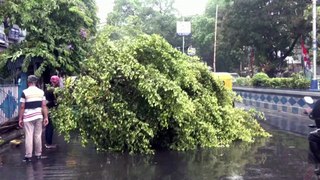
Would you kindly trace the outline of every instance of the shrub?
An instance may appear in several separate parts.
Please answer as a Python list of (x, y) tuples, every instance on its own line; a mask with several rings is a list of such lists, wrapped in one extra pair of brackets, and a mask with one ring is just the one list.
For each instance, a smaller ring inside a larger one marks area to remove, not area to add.
[(255, 74), (252, 79), (252, 84), (253, 86), (262, 87), (267, 85), (268, 83), (269, 78), (267, 74), (261, 72), (256, 74)]
[(302, 74), (298, 73), (297, 74), (293, 74), (292, 77), (292, 88), (297, 89), (308, 89), (310, 86), (311, 81), (305, 78)]
[(242, 86), (251, 86), (251, 84), (257, 87), (266, 87), (275, 88), (294, 89), (308, 89), (310, 85), (310, 80), (306, 79), (301, 73), (294, 74), (290, 77), (286, 78), (268, 78), (267, 74), (261, 73), (257, 73), (252, 79), (248, 78), (238, 78), (235, 84), (235, 85)]
[(243, 77), (239, 77), (239, 79), (238, 77), (234, 83), (235, 86), (252, 86), (252, 79), (251, 78)]

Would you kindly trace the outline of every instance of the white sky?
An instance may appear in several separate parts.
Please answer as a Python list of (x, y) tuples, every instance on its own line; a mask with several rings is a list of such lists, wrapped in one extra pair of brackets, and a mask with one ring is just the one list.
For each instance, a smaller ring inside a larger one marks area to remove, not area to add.
[[(206, 4), (208, 0), (175, 0), (175, 8), (178, 9), (178, 10), (182, 16), (186, 16), (190, 15), (201, 14), (204, 12)], [(98, 8), (98, 17), (99, 17), (101, 22), (105, 22), (106, 16), (107, 18), (107, 13), (111, 12), (114, 0), (96, 0), (96, 1)]]

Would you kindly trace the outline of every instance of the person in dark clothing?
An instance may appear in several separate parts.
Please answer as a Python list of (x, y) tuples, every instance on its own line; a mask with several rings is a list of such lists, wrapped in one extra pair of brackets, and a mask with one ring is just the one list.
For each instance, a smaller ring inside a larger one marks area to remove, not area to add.
[[(314, 105), (311, 113), (313, 114), (311, 114), (313, 119), (315, 120), (319, 120), (320, 118), (320, 100), (318, 100)], [(317, 128), (320, 128), (320, 123), (319, 123), (316, 121)]]
[[(308, 137), (309, 145), (309, 152), (308, 156), (309, 160), (312, 163), (316, 164), (320, 164), (320, 100), (319, 100), (314, 104), (312, 109), (308, 108), (306, 111), (306, 113), (310, 115), (308, 116), (315, 121), (315, 124), (316, 130), (313, 131), (309, 133)], [(318, 166), (315, 167), (318, 167), (314, 170), (317, 175), (320, 175), (320, 170)]]
[[(55, 75), (50, 78), (51, 86), (53, 87), (49, 87), (46, 92), (45, 96), (46, 96), (47, 103), (47, 107), (50, 109), (57, 107), (56, 96), (54, 92), (54, 91), (56, 87), (59, 87), (60, 81), (59, 83), (60, 79), (58, 76)], [(45, 136), (45, 140), (46, 142), (45, 147), (48, 149), (56, 148), (56, 145), (52, 143), (53, 135), (54, 131), (54, 127), (52, 122), (52, 118), (49, 113), (49, 122), (47, 126), (46, 125)]]

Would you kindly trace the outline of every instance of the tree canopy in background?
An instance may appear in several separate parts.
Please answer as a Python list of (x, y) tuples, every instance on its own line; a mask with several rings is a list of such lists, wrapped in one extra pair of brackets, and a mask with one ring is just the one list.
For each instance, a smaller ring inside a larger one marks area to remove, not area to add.
[[(15, 61), (20, 58), (24, 58), (22, 69), (26, 73), (30, 67), (36, 67), (35, 72), (39, 77), (46, 69), (58, 69), (65, 72), (70, 72), (79, 71), (79, 64), (87, 55), (89, 49), (90, 51), (90, 37), (96, 33), (96, 25), (97, 21), (95, 0), (22, 0), (7, 0), (1, 5), (0, 12), (0, 18), (6, 20), (10, 27), (14, 24), (19, 25), (21, 29), (26, 29), (27, 33), (26, 40), (16, 46), (13, 45), (1, 54), (0, 59), (0, 67), (4, 67), (8, 61)], [(31, 66), (33, 58), (38, 58), (43, 61), (39, 65)]]
[(300, 36), (308, 37), (311, 25), (308, 11), (310, 6), (307, 1), (301, 0), (285, 0), (281, 1), (259, 0), (254, 1), (250, 0), (241, 0), (237, 1), (231, 0), (209, 0), (207, 4), (205, 14), (200, 16), (193, 17), (193, 41), (198, 50), (199, 54), (208, 65), (212, 66), (213, 52), (213, 46), (214, 26), (216, 11), (216, 5), (219, 5), (217, 37), (217, 71), (232, 71), (239, 70), (240, 64), (248, 65), (250, 52), (249, 48), (255, 49), (255, 62), (258, 67), (262, 67), (266, 70), (273, 74), (276, 68), (280, 68), (284, 64), (284, 60), (288, 55), (292, 55), (293, 46), (300, 42)]
[[(275, 73), (276, 69), (280, 69), (285, 63), (284, 59), (289, 55), (292, 55), (292, 51), (297, 42), (300, 42), (300, 36), (308, 37), (311, 25), (308, 21), (308, 15), (310, 6), (307, 1), (301, 0), (285, 0), (281, 1), (259, 0), (254, 1), (250, 0), (242, 0), (238, 1), (230, 0), (209, 0), (206, 6), (206, 10), (204, 14), (200, 15), (185, 17), (185, 20), (190, 20), (192, 24), (192, 32), (191, 39), (186, 38), (186, 46), (191, 45), (197, 49), (197, 55), (210, 66), (212, 66), (213, 57), (214, 27), (216, 11), (216, 5), (219, 5), (218, 22), (216, 65), (218, 71), (238, 71), (241, 64), (248, 67), (248, 57), (250, 53), (249, 48), (255, 49), (255, 62), (258, 67), (262, 67), (271, 73)], [(108, 15), (107, 23), (115, 26), (131, 28), (149, 34), (158, 34), (165, 38), (173, 47), (181, 46), (181, 39), (176, 36), (176, 23), (179, 19), (176, 11), (173, 7), (172, 0), (161, 1), (151, 0), (147, 1), (139, 0), (116, 0), (113, 12)]]
[[(209, 0), (207, 3), (205, 13), (202, 15), (193, 16), (191, 19), (192, 25), (192, 40), (193, 46), (197, 48), (198, 56), (200, 56), (204, 62), (206, 62), (209, 66), (213, 67), (213, 54), (214, 34), (215, 28), (214, 26), (216, 18), (216, 5), (219, 5), (218, 29), (217, 32), (218, 45), (219, 47), (219, 42), (222, 38), (221, 29), (221, 22), (225, 12), (225, 8), (229, 2), (229, 0)], [(216, 58), (220, 60), (216, 62), (217, 64), (217, 71), (231, 71), (233, 66), (229, 64), (231, 63), (230, 59), (220, 56), (220, 51), (224, 52), (224, 51), (228, 51), (231, 49), (226, 49), (222, 50), (222, 47), (220, 47), (219, 51)]]
[[(283, 0), (279, 1), (261, 0), (251, 1), (253, 0), (243, 0), (239, 1), (234, 1), (226, 7), (222, 23), (222, 39), (220, 39), (219, 48), (219, 53), (221, 53), (226, 57), (232, 59), (237, 62), (241, 62), (244, 58), (243, 54), (248, 55), (248, 47), (254, 48), (256, 60), (256, 65), (259, 67), (265, 67), (267, 71), (272, 71), (284, 64), (284, 60), (288, 55), (292, 55), (292, 51), (296, 43), (300, 41), (301, 36), (307, 36), (310, 31), (311, 24), (307, 20), (305, 14), (308, 7), (307, 1), (303, 0)], [(225, 51), (228, 47), (229, 51)]]
[(212, 147), (225, 146), (236, 140), (241, 140), (251, 142), (255, 136), (268, 136), (254, 118), (253, 114), (232, 106), (234, 95), (231, 91), (225, 89), (222, 83), (216, 79), (207, 66), (195, 58), (189, 57), (176, 50), (158, 35), (141, 35), (133, 37), (127, 37), (114, 41), (110, 41), (110, 35), (117, 33), (106, 28), (97, 38), (93, 51), (92, 56), (85, 61), (82, 68), (85, 73), (79, 76), (75, 81), (67, 80), (65, 87), (59, 94), (59, 107), (54, 113), (54, 117), (61, 133), (68, 137), (69, 133), (75, 130), (80, 131), (83, 142), (93, 141), (97, 148), (103, 150), (121, 151), (150, 153), (157, 149), (189, 150), (199, 147)]
[(115, 0), (114, 3), (113, 12), (109, 13), (108, 16), (107, 21), (109, 25), (120, 27), (125, 27), (135, 29), (147, 34), (156, 34), (160, 35), (166, 39), (173, 47), (181, 46), (181, 39), (176, 35), (176, 31), (177, 11), (173, 6), (174, 0)]
[[(215, 13), (217, 3), (219, 7), (217, 51), (217, 71), (234, 71), (239, 69), (240, 64), (246, 66), (248, 62), (249, 48), (253, 48), (255, 52), (255, 63), (258, 67), (262, 67), (271, 73), (282, 67), (285, 57), (292, 54), (292, 50), (295, 44), (300, 41), (299, 37), (306, 37), (307, 43), (311, 25), (310, 20), (310, 5), (308, 1), (302, 0), (285, 0), (281, 1), (259, 0), (208, 0), (204, 15), (185, 17), (185, 20), (190, 20), (192, 24), (192, 35), (186, 38), (186, 47), (191, 45), (197, 49), (197, 54), (203, 61), (212, 66), (213, 53)], [(23, 1), (7, 0), (0, 10), (0, 16), (5, 19), (9, 16), (10, 25), (17, 24), (28, 32), (26, 41), (18, 46), (12, 46), (0, 56), (0, 67), (4, 66), (8, 60), (13, 61), (21, 57), (25, 59), (23, 67), (24, 72), (28, 68), (32, 58), (40, 58), (44, 61), (36, 68), (39, 76), (46, 68), (63, 70), (68, 72), (79, 71), (79, 62), (84, 59), (90, 49), (90, 37), (96, 33), (95, 26), (97, 22), (96, 11), (94, 0), (87, 1), (81, 0), (60, 0), (56, 1), (52, 0), (27, 0)], [(113, 12), (108, 15), (107, 24), (124, 29), (130, 29), (131, 31), (123, 31), (128, 34), (135, 35), (143, 33), (152, 34), (157, 34), (163, 37), (174, 47), (181, 47), (182, 38), (176, 35), (176, 21), (182, 20), (177, 11), (173, 6), (173, 0), (115, 0)]]

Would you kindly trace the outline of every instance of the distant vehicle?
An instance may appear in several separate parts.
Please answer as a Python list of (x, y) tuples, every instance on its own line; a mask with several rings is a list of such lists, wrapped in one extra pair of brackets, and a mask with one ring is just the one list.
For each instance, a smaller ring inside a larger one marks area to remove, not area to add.
[(237, 73), (230, 73), (231, 76), (235, 78), (239, 78), (241, 76)]
[(214, 72), (214, 75), (218, 77), (218, 80), (219, 78), (222, 82), (223, 80), (223, 84), (226, 89), (232, 90), (232, 77), (230, 73), (224, 72)]

